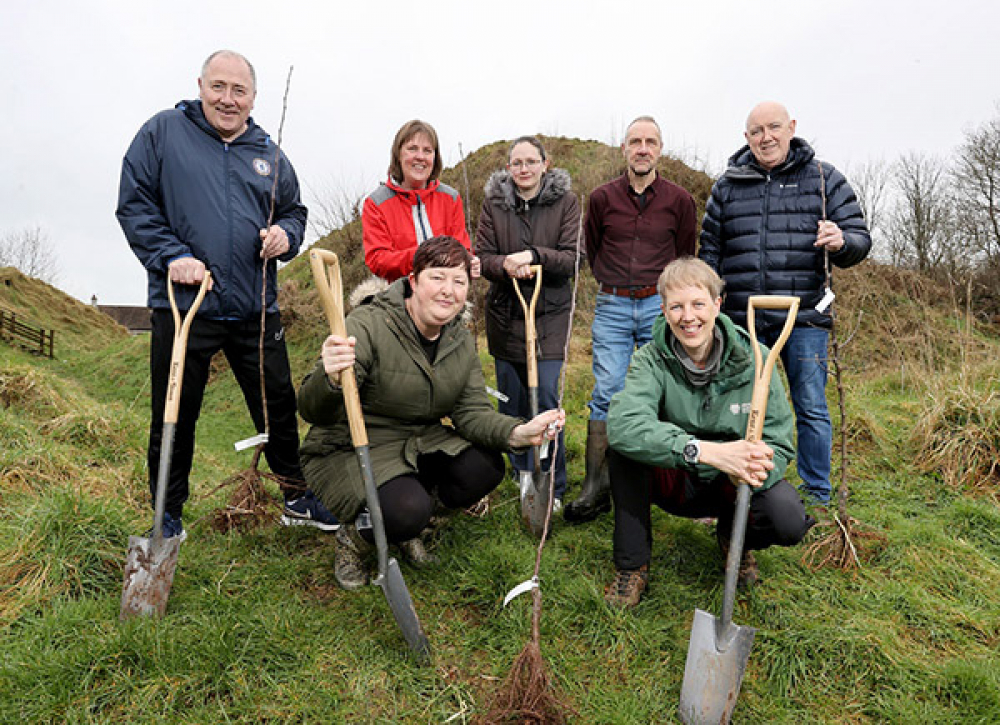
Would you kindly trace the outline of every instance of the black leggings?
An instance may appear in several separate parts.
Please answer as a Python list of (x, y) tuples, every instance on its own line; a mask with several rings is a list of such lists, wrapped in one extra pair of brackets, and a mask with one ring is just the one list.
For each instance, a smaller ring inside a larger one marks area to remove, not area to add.
[[(709, 483), (701, 483), (691, 471), (650, 468), (610, 449), (608, 459), (615, 518), (615, 528), (613, 538), (614, 559), (617, 569), (635, 569), (650, 562), (652, 541), (651, 506), (655, 504), (669, 513), (687, 518), (718, 517), (718, 537), (729, 540), (733, 521), (736, 488), (726, 476), (721, 474)], [(806, 512), (798, 492), (787, 480), (783, 479), (766, 490), (756, 490), (751, 497), (746, 531), (745, 550), (759, 550), (773, 545), (788, 546), (798, 544), (815, 521)]]
[[(500, 452), (472, 447), (453, 457), (441, 452), (417, 457), (418, 475), (404, 475), (391, 479), (379, 487), (378, 491), (388, 542), (395, 543), (415, 538), (427, 525), (435, 509), (434, 492), (445, 507), (455, 509), (471, 506), (497, 487), (506, 475), (504, 462)], [(359, 528), (361, 535), (370, 542), (374, 541), (371, 528)]]

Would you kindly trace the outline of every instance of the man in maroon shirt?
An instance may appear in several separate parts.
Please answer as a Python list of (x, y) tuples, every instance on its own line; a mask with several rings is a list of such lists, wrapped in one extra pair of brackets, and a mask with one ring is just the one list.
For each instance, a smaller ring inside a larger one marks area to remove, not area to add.
[(658, 176), (655, 168), (662, 149), (662, 137), (658, 124), (651, 116), (640, 116), (629, 124), (622, 149), (627, 165), (626, 174), (596, 189), (590, 197), (585, 228), (588, 260), (600, 287), (592, 327), (593, 371), (595, 382), (591, 400), (586, 449), (586, 473), (580, 496), (564, 509), (564, 518), (571, 522), (589, 521), (610, 508), (610, 490), (606, 460), (607, 441), (606, 418), (611, 397), (622, 388), (633, 351), (651, 340), (652, 323), (661, 311), (655, 283), (665, 266), (678, 257), (695, 255), (696, 212), (694, 200), (685, 189)]

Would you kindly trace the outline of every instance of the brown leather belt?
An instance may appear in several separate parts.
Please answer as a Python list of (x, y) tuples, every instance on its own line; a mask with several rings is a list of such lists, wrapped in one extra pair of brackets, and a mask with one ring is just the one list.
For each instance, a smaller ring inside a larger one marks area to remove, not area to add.
[(607, 294), (634, 299), (644, 299), (652, 296), (657, 293), (657, 286), (653, 285), (638, 287), (616, 287), (602, 283), (600, 286), (600, 291)]

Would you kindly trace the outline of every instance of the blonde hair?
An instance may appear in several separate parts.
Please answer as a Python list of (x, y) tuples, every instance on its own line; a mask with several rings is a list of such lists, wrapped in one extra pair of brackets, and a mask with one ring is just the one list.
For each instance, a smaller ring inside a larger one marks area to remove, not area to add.
[(714, 270), (706, 263), (698, 258), (688, 256), (679, 258), (668, 264), (660, 275), (657, 284), (657, 291), (665, 303), (667, 290), (672, 289), (679, 289), (691, 286), (699, 286), (707, 290), (714, 299), (720, 297), (725, 283)]

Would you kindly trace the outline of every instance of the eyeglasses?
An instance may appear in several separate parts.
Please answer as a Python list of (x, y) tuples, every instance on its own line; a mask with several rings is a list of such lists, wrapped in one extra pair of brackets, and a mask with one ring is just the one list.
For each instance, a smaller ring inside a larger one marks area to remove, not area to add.
[(512, 169), (519, 170), (523, 168), (533, 169), (542, 163), (541, 159), (529, 159), (525, 160), (516, 160), (509, 163), (509, 167)]

